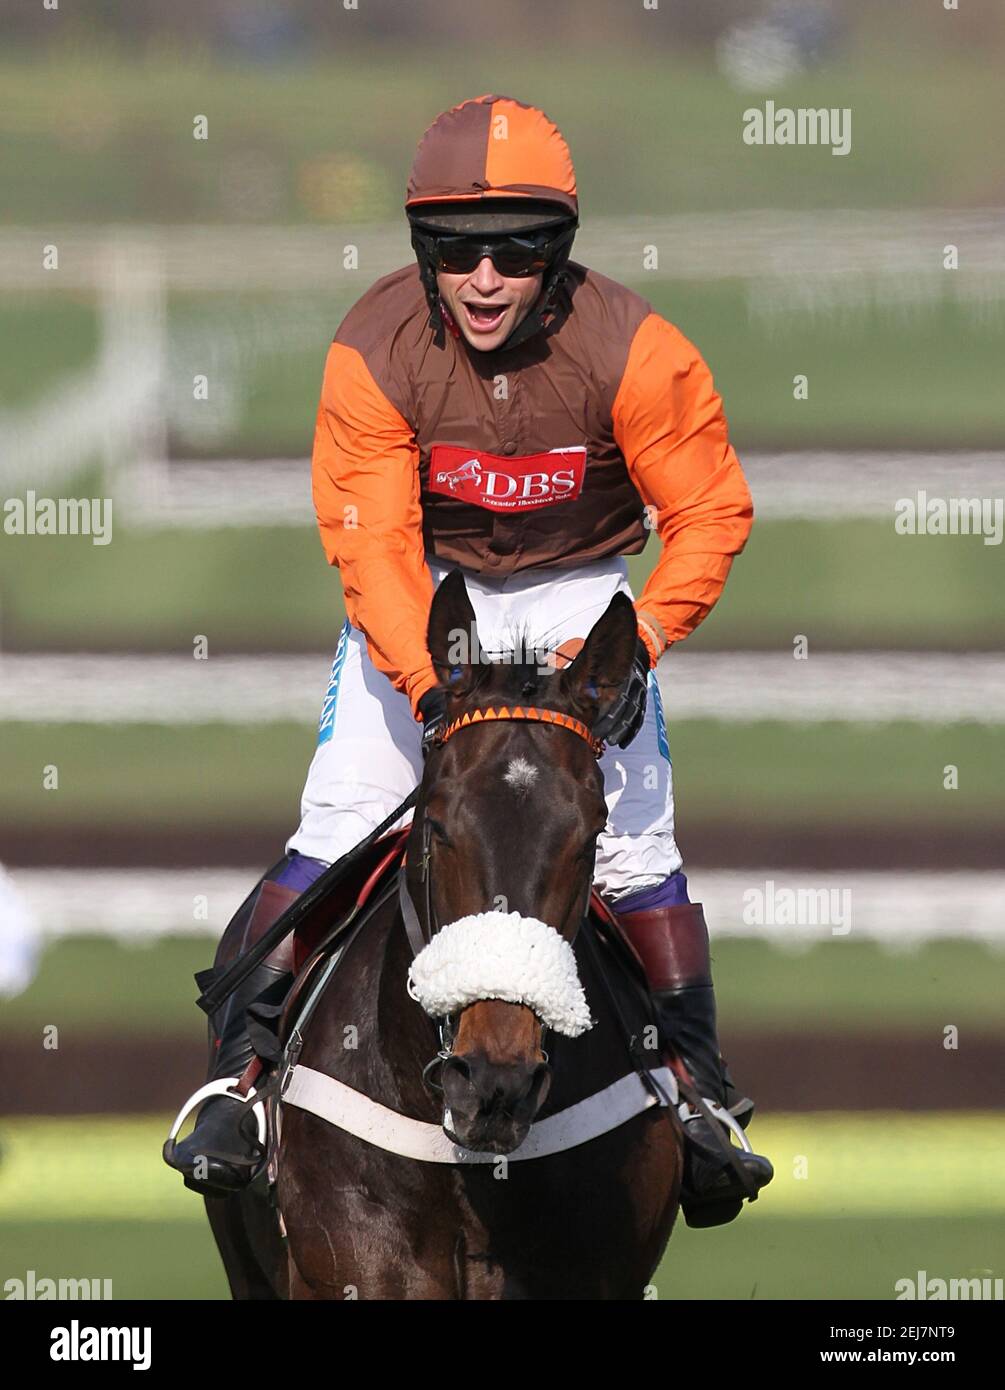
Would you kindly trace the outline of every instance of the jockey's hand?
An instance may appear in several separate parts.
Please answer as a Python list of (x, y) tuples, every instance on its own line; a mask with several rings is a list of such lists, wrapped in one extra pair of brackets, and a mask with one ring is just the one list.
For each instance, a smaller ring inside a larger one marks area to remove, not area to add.
[(425, 693), (418, 702), (418, 708), (423, 724), (421, 745), (424, 758), (435, 744), (446, 723), (446, 693), (441, 689), (435, 687)]
[(648, 648), (640, 637), (637, 642), (637, 647), (632, 669), (621, 691), (610, 707), (597, 722), (593, 729), (594, 736), (610, 744), (623, 748), (631, 743), (641, 728), (645, 717), (649, 674), (651, 667), (651, 660)]

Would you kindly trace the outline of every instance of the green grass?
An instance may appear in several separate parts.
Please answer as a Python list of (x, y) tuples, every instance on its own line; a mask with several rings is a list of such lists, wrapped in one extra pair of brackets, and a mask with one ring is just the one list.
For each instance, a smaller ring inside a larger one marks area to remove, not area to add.
[[(196, 988), (192, 975), (211, 964), (216, 943), (212, 938), (163, 937), (147, 944), (129, 945), (98, 936), (62, 939), (50, 945), (42, 957), (39, 971), (29, 988), (17, 997), (4, 1001), (1, 1036), (37, 1036), (43, 1020), (52, 1021), (78, 1038), (106, 1034), (111, 1026), (132, 1037), (156, 1038), (168, 1035), (191, 1038), (200, 1034), (203, 1016), (195, 1006)], [(256, 877), (249, 871), (249, 892)]]
[(98, 322), (87, 297), (67, 294), (42, 296), (25, 293), (18, 295), (7, 295), (0, 310), (0, 337), (7, 350), (0, 352), (0, 406), (24, 408), (47, 397), (71, 374), (92, 369), (99, 343)]
[[(757, 1143), (775, 1159), (776, 1181), (733, 1225), (710, 1232), (689, 1231), (681, 1222), (653, 1282), (658, 1298), (894, 1298), (896, 1280), (915, 1277), (920, 1269), (941, 1277), (1000, 1276), (1005, 1220), (997, 1168), (1004, 1122), (999, 1116), (889, 1115), (774, 1116), (757, 1122)], [(127, 1120), (104, 1118), (8, 1120), (0, 1131), (0, 1281), (27, 1276), (111, 1278), (115, 1298), (223, 1298), (227, 1291), (198, 1197), (188, 1192), (159, 1159), (166, 1117), (150, 1116)]]
[[(681, 836), (686, 847), (688, 824), (722, 817), (734, 823), (747, 818), (777, 829), (781, 863), (786, 829), (866, 820), (901, 828), (921, 825), (980, 830), (1003, 811), (1002, 767), (1005, 763), (1005, 727), (980, 725), (723, 723), (674, 720), (672, 694), (667, 705)], [(311, 727), (283, 724), (243, 727), (223, 724), (190, 726), (11, 724), (5, 725), (4, 777), (0, 785), (0, 820), (45, 831), (81, 824), (205, 827), (267, 827), (296, 822), (301, 788), (314, 745)], [(960, 790), (950, 793), (942, 789), (943, 767), (951, 762), (960, 768)], [(44, 790), (42, 768), (53, 763), (58, 768), (59, 789)]]
[[(828, 825), (866, 821), (897, 826), (986, 827), (988, 817), (1001, 814), (1003, 799), (1001, 769), (1005, 763), (1005, 727), (970, 724), (791, 724), (779, 721), (752, 724), (673, 720), (672, 689), (665, 700), (680, 825), (685, 844), (688, 822), (722, 817), (735, 823), (748, 818), (779, 830), (779, 859), (784, 858), (784, 828), (807, 824)], [(960, 768), (960, 790), (950, 793), (943, 789), (943, 768), (951, 762)]]
[(918, 1279), (918, 1270), (926, 1270), (929, 1277), (957, 1278), (982, 1277), (991, 1269), (1000, 1278), (1005, 1237), (1005, 1219), (976, 1216), (949, 1219), (928, 1217), (806, 1218), (782, 1221), (770, 1219), (765, 1199), (728, 1226), (710, 1231), (691, 1230), (681, 1221), (653, 1281), (657, 1298), (671, 1300), (733, 1299), (782, 1300), (894, 1300), (899, 1279)]
[[(1005, 953), (969, 941), (938, 941), (896, 954), (875, 943), (841, 939), (820, 943), (793, 953), (762, 942), (715, 938), (713, 956), (719, 1014), (725, 1033), (790, 1032), (797, 1038), (808, 1030), (842, 1036), (851, 1031), (894, 1032), (898, 1035), (939, 1036), (947, 1018), (963, 1029), (989, 1031), (1001, 1030), (1001, 1000), (1005, 993)], [(210, 938), (166, 937), (145, 945), (128, 945), (96, 936), (67, 938), (52, 944), (43, 956), (38, 974), (27, 992), (4, 1002), (1, 1037), (37, 1037), (43, 1024), (55, 1022), (70, 1037), (106, 1036), (112, 1026), (134, 1037), (200, 1037), (204, 1018), (195, 1007), (194, 973), (210, 964), (215, 942)], [(700, 892), (701, 874), (694, 874), (691, 883)]]
[[(54, 549), (50, 537), (22, 537), (5, 543), (0, 566), (6, 628), (24, 632), (34, 646), (123, 644), (191, 653), (195, 634), (208, 636), (211, 655), (215, 644), (333, 649), (345, 614), (337, 575), (329, 571), (316, 530), (252, 528), (198, 531), (139, 532), (117, 529), (112, 544), (94, 547), (89, 537), (60, 537)], [(309, 497), (309, 478), (305, 475), (298, 483)]]
[[(748, 544), (734, 565), (720, 601), (707, 620), (687, 639), (688, 650), (766, 647), (791, 652), (795, 634), (806, 634), (811, 648), (843, 647), (965, 650), (971, 646), (984, 648), (1005, 645), (1005, 607), (998, 601), (1002, 563), (996, 547), (984, 546), (979, 538), (896, 536), (891, 522), (755, 522)], [(637, 593), (644, 565), (654, 559), (647, 553), (632, 578)]]
[[(0, 548), (0, 575), (5, 633), (37, 647), (104, 645), (191, 653), (194, 634), (205, 634), (213, 647), (333, 650), (344, 612), (339, 576), (326, 563), (316, 531), (308, 527), (139, 532), (116, 526), (112, 544), (95, 547), (88, 537), (8, 537)], [(755, 527), (712, 615), (688, 640), (690, 650), (771, 647), (790, 652), (795, 634), (806, 634), (812, 651), (829, 645), (952, 649), (1005, 644), (1005, 605), (1000, 604), (1001, 558), (997, 548), (984, 546), (977, 537), (900, 537), (890, 521), (852, 523), (755, 522)], [(639, 593), (656, 558), (655, 541), (629, 564), (633, 586)], [(293, 469), (290, 484), (309, 494), (309, 478)]]
[[(997, 196), (994, 133), (1001, 125), (1003, 99), (992, 43), (962, 51), (931, 47), (933, 30), (908, 47), (900, 33), (860, 41), (825, 66), (777, 87), (771, 94), (779, 104), (853, 107), (853, 152), (837, 160), (825, 148), (750, 148), (741, 141), (742, 113), (756, 98), (731, 89), (704, 57), (652, 39), (651, 17), (640, 15), (621, 43), (568, 47), (557, 65), (547, 45), (517, 48), (504, 18), (462, 48), (352, 44), (303, 64), (267, 68), (217, 63), (197, 47), (117, 58), (80, 38), (48, 57), (19, 53), (0, 63), (7, 115), (0, 125), (0, 183), (21, 221), (229, 220), (240, 216), (281, 221), (334, 217), (365, 219), (397, 212), (414, 146), (435, 113), (476, 92), (507, 90), (545, 104), (572, 143), (584, 209), (646, 212), (734, 207), (923, 206), (992, 202)], [(327, 200), (318, 200), (310, 161), (349, 153), (354, 161), (352, 178), (340, 177)], [(252, 187), (235, 200), (233, 178), (221, 178), (243, 159), (257, 171)], [(192, 140), (194, 114), (208, 115), (210, 140)]]
[[(984, 317), (952, 298), (944, 285), (939, 299), (897, 309), (880, 304), (854, 309), (779, 312), (777, 317), (762, 318), (751, 310), (746, 286), (738, 282), (647, 285), (644, 276), (632, 285), (695, 342), (711, 367), (738, 450), (831, 447), (946, 449), (999, 446), (1005, 411), (996, 365), (1005, 349), (1005, 311), (998, 305)], [(804, 401), (793, 398), (793, 379), (798, 373), (808, 378), (808, 396)]]
[[(55, 1224), (16, 1220), (0, 1223), (0, 1239), (3, 1249), (0, 1288), (8, 1278), (26, 1279), (28, 1270), (34, 1269), (37, 1277), (111, 1279), (114, 1299), (167, 1300), (222, 1300), (230, 1297), (225, 1274), (205, 1218), (199, 1225), (189, 1220), (160, 1220), (138, 1224), (111, 1216), (98, 1220), (67, 1219)], [(197, 1207), (202, 1204), (190, 1193)]]
[[(201, 827), (273, 825), (286, 818), (292, 827), (298, 817), (300, 791), (316, 740), (310, 727), (279, 724), (257, 729), (220, 724), (184, 728), (169, 726), (19, 726), (5, 725), (5, 775), (0, 792), (0, 818), (36, 824), (40, 830), (79, 823), (123, 823)], [(42, 764), (54, 763), (59, 771), (59, 790), (42, 791)]]
[[(790, 953), (760, 942), (745, 940), (714, 940), (715, 925), (713, 921), (713, 965), (719, 1015), (728, 1033), (752, 1032), (833, 1033), (837, 1038), (850, 1032), (890, 1030), (898, 1035), (939, 1036), (947, 1020), (959, 1014), (966, 1028), (999, 1032), (1002, 1028), (1001, 998), (1005, 995), (1005, 952), (979, 943), (957, 940), (928, 942), (910, 950), (892, 951), (876, 943), (844, 940), (819, 943), (804, 951)], [(700, 888), (701, 874), (694, 874), (690, 882)]]
[[(980, 1277), (989, 1269), (1002, 1276), (1001, 1250), (1005, 1247), (1005, 1218), (979, 1216), (944, 1218), (823, 1217), (775, 1220), (756, 1207), (728, 1226), (710, 1231), (691, 1231), (681, 1220), (653, 1281), (654, 1297), (665, 1300), (768, 1300), (893, 1299), (897, 1281), (927, 1270), (929, 1278)], [(96, 1221), (66, 1220), (57, 1224), (17, 1221), (0, 1223), (3, 1258), (0, 1283), (9, 1278), (25, 1279), (30, 1268), (41, 1277), (112, 1278), (115, 1299), (205, 1300), (230, 1298), (225, 1277), (207, 1223), (186, 1221), (145, 1222), (141, 1225), (111, 1218)]]

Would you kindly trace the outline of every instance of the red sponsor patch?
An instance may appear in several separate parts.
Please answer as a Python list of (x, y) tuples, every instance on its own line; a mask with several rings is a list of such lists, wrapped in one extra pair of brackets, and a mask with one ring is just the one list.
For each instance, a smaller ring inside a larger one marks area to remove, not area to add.
[(434, 443), (431, 452), (429, 488), (433, 492), (494, 511), (523, 512), (573, 500), (581, 494), (585, 474), (586, 448), (578, 446), (528, 455), (507, 457), (479, 450)]

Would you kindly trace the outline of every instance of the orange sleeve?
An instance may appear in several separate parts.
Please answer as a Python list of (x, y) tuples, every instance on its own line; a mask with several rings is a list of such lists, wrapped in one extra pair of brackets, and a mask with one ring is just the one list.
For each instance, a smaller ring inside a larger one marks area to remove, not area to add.
[(340, 569), (349, 621), (365, 635), (372, 661), (416, 707), (419, 698), (437, 682), (425, 643), (433, 587), (424, 552), (418, 469), (418, 451), (412, 429), (379, 388), (359, 352), (335, 342), (328, 351), (316, 428), (312, 464), (313, 497), (323, 544), (329, 562)]
[(708, 614), (721, 593), (734, 556), (742, 550), (751, 528), (753, 513), (751, 494), (736, 455), (729, 443), (721, 399), (715, 391), (710, 371), (695, 347), (667, 321), (653, 312), (642, 323), (635, 334), (613, 409), (614, 432), (632, 480), (652, 516), (662, 544), (662, 553), (636, 602), (640, 632), (654, 662), (669, 645), (687, 636)]

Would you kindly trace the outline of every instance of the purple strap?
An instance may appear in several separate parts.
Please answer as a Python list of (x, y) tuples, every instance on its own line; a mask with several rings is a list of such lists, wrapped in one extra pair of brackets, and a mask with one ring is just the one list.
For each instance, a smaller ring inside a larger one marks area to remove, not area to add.
[(273, 881), (302, 893), (313, 884), (329, 865), (323, 861), (291, 851), (288, 857), (290, 862), (278, 873)]
[(658, 908), (688, 904), (690, 900), (688, 896), (686, 876), (681, 869), (673, 873), (661, 884), (621, 898), (614, 904), (615, 912), (621, 913), (650, 910)]

